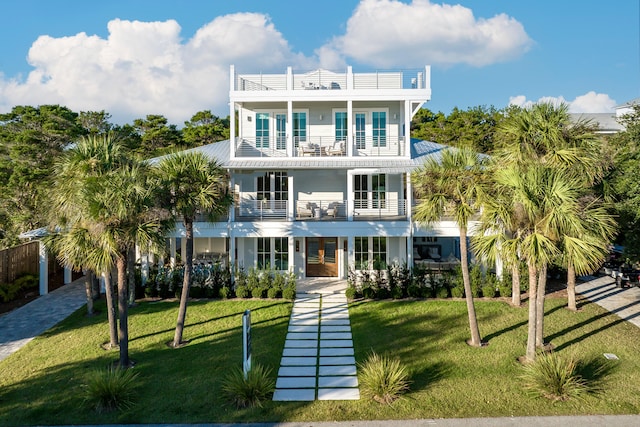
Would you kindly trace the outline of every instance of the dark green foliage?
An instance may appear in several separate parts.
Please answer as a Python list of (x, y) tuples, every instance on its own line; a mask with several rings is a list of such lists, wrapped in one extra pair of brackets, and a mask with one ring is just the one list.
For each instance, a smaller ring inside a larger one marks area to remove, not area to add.
[(236, 296), (239, 298), (247, 298), (250, 296), (250, 292), (246, 286), (236, 286), (235, 291)]
[(573, 398), (581, 398), (587, 393), (595, 393), (602, 391), (604, 381), (614, 368), (612, 364), (595, 357), (581, 359), (571, 356), (566, 356), (556, 353), (545, 353), (537, 356), (534, 361), (523, 366), (522, 378), (526, 389), (532, 394), (544, 397), (551, 400), (564, 401)]
[(357, 296), (357, 291), (354, 285), (349, 284), (345, 292), (345, 295), (348, 300), (354, 300)]
[(19, 295), (21, 291), (27, 290), (34, 289), (38, 287), (38, 278), (32, 275), (28, 274), (29, 275), (24, 275), (18, 278), (12, 283), (6, 284), (0, 282), (0, 301), (6, 302), (13, 301)]
[(222, 119), (212, 114), (210, 110), (205, 110), (197, 113), (192, 117), (190, 121), (185, 122), (185, 126), (182, 131), (185, 144), (189, 147), (196, 147), (227, 139), (229, 138), (229, 118)]
[(478, 106), (463, 110), (454, 108), (448, 116), (440, 112), (434, 113), (427, 109), (422, 109), (413, 117), (411, 128), (412, 136), (446, 145), (458, 147), (465, 147), (481, 153), (491, 153), (495, 144), (494, 137), (496, 126), (504, 117), (504, 112), (493, 107)]
[(380, 356), (373, 351), (364, 362), (358, 365), (360, 385), (363, 395), (383, 404), (391, 404), (409, 389), (409, 374), (407, 369), (401, 364), (399, 359), (385, 356)]
[(222, 389), (228, 401), (238, 408), (244, 408), (257, 406), (262, 407), (263, 402), (269, 400), (275, 389), (275, 381), (272, 377), (271, 370), (256, 363), (248, 373), (246, 379), (242, 369), (238, 368), (233, 369), (224, 379), (222, 385)]
[(295, 284), (293, 285), (287, 285), (283, 291), (281, 296), (285, 299), (290, 300), (294, 300), (296, 296), (296, 289)]
[(97, 370), (90, 373), (85, 386), (85, 401), (88, 406), (98, 412), (120, 411), (128, 409), (133, 406), (137, 392), (137, 374), (132, 369), (111, 368), (104, 370)]

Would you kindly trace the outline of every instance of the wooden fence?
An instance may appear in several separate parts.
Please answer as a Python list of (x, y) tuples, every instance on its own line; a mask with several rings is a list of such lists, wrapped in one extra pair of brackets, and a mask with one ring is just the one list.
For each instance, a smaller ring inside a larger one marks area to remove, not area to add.
[(22, 275), (27, 274), (39, 275), (39, 242), (34, 241), (0, 251), (0, 283), (11, 283), (17, 278)]

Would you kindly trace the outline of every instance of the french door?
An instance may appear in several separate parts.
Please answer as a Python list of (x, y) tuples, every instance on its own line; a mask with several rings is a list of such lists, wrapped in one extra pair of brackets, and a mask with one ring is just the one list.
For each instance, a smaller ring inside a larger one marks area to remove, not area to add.
[(338, 242), (336, 237), (311, 237), (306, 239), (306, 277), (336, 277), (338, 274)]

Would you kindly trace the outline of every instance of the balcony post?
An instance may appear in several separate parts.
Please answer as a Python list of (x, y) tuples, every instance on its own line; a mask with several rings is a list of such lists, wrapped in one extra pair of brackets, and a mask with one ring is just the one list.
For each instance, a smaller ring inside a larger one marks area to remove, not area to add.
[(287, 177), (288, 192), (287, 197), (288, 198), (287, 202), (287, 221), (294, 221), (296, 216), (295, 207), (296, 203), (294, 197), (295, 192), (294, 191), (294, 183), (293, 176), (289, 175)]

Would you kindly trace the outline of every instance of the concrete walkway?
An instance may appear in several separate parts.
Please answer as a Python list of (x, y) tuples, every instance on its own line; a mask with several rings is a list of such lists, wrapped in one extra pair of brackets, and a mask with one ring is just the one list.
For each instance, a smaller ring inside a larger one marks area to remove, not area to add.
[(86, 296), (83, 277), (67, 285), (64, 285), (45, 295), (39, 297), (27, 304), (0, 317), (0, 362), (25, 345), (35, 337), (63, 320), (86, 303)]
[(588, 299), (620, 317), (620, 318), (640, 327), (640, 288), (636, 287), (626, 288), (616, 288), (614, 279), (608, 276), (601, 277), (590, 277), (582, 283), (576, 285), (576, 292), (582, 295)]
[(344, 292), (336, 293), (298, 293), (293, 307), (273, 398), (274, 401), (351, 400), (356, 400), (360, 397), (357, 378), (353, 344), (347, 302)]

